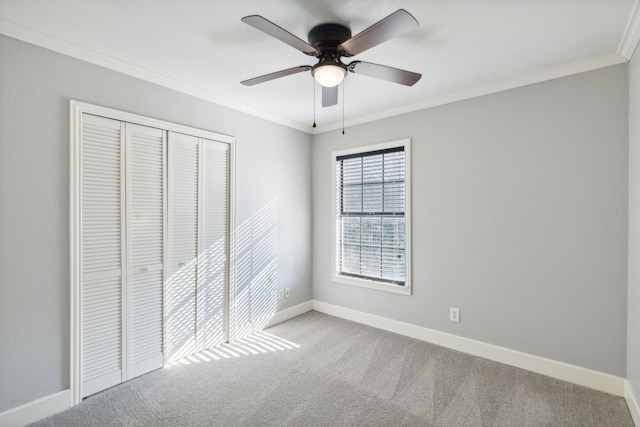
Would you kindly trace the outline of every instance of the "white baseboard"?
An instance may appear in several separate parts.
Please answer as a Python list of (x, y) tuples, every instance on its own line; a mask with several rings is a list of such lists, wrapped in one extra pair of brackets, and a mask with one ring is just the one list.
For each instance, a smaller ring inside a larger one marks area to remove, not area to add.
[(639, 402), (629, 381), (627, 379), (625, 386), (625, 398), (634, 423), (635, 425), (640, 427), (640, 407)]
[[(402, 335), (418, 339), (466, 353), (481, 357), (598, 390), (625, 398), (635, 424), (640, 427), (640, 407), (631, 385), (626, 379), (576, 366), (450, 334), (323, 302), (315, 300), (310, 300), (275, 313), (266, 326), (272, 326), (313, 310)], [(72, 407), (70, 390), (65, 390), (0, 413), (0, 427), (16, 427), (26, 425)]]
[(275, 313), (268, 322), (265, 327), (266, 328), (273, 326), (277, 324), (293, 318), (312, 310), (312, 300), (309, 300), (294, 306)]
[[(18, 427), (26, 425), (55, 414), (71, 407), (71, 395), (70, 390), (66, 390), (53, 394), (0, 413), (0, 427)], [(283, 322), (312, 310), (312, 301), (310, 300), (275, 313), (269, 321), (266, 326), (267, 327)]]
[(53, 394), (0, 413), (0, 427), (15, 427), (24, 426), (67, 409), (71, 407), (71, 398), (69, 389)]
[(516, 367), (615, 395), (625, 398), (625, 385), (627, 381), (623, 378), (561, 362), (462, 337), (398, 321), (375, 315), (315, 300), (312, 301), (313, 310), (406, 336), (414, 338), (459, 351)]

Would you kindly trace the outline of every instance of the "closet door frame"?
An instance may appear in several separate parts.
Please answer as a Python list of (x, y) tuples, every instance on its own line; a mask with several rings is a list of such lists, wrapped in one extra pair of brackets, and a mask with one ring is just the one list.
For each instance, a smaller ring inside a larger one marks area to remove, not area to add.
[(228, 144), (229, 148), (229, 192), (228, 269), (227, 273), (228, 279), (226, 291), (228, 303), (226, 309), (227, 338), (232, 341), (234, 327), (232, 313), (234, 289), (235, 265), (235, 138), (230, 136), (113, 109), (77, 101), (70, 100), (70, 212), (69, 216), (70, 236), (70, 383), (71, 407), (82, 402), (81, 353), (81, 339), (82, 335), (81, 324), (81, 280), (82, 276), (81, 257), (81, 182), (82, 170), (81, 163), (82, 117), (85, 113), (130, 123), (181, 133)]

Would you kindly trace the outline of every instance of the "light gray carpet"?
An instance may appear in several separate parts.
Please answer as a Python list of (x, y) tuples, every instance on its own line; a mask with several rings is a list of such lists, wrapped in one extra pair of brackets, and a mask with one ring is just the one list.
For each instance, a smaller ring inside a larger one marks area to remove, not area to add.
[(80, 405), (38, 422), (36, 426), (385, 426), (613, 426), (617, 427), (634, 426), (624, 399), (419, 341), (314, 312), (310, 312), (234, 345), (225, 345), (168, 368), (158, 370), (85, 399)]

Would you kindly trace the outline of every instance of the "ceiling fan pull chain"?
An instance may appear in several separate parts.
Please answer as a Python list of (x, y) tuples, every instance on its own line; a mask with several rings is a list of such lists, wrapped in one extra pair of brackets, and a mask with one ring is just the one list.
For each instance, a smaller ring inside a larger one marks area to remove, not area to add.
[(316, 128), (316, 84), (315, 80), (312, 80), (313, 84), (313, 128)]
[(342, 133), (344, 136), (345, 132), (344, 128), (345, 116), (345, 89), (346, 85), (345, 80), (343, 80), (342, 85), (343, 92), (342, 103), (343, 110), (342, 113)]

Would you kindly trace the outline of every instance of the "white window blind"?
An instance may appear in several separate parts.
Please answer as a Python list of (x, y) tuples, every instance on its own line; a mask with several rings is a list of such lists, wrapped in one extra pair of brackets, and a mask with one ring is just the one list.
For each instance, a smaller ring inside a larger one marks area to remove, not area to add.
[(407, 258), (406, 249), (406, 168), (405, 145), (401, 145), (372, 151), (364, 151), (335, 156), (336, 210), (336, 275), (361, 279), (402, 287), (406, 285)]

